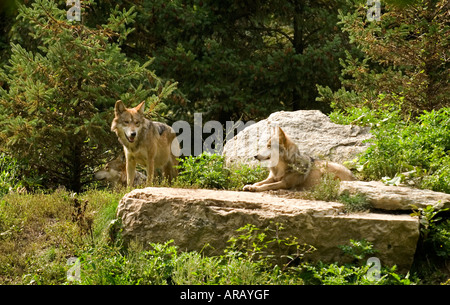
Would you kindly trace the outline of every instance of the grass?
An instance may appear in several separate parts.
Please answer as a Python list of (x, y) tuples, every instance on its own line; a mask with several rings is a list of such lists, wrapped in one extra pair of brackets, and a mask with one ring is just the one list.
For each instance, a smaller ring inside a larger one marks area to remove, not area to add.
[(321, 178), (318, 184), (310, 189), (299, 192), (294, 192), (287, 195), (290, 198), (295, 198), (309, 200), (334, 201), (339, 202), (344, 204), (344, 211), (347, 213), (366, 212), (371, 210), (372, 206), (368, 201), (364, 194), (357, 194), (353, 195), (344, 193), (340, 194), (340, 182), (332, 173), (326, 173)]
[[(0, 284), (26, 284), (31, 283), (52, 284), (61, 283), (61, 278), (65, 278), (67, 257), (78, 256), (86, 247), (101, 242), (107, 223), (115, 217), (115, 212), (119, 199), (124, 195), (120, 193), (113, 193), (106, 191), (90, 191), (80, 195), (75, 195), (65, 191), (58, 190), (52, 193), (21, 194), (11, 193), (4, 196), (0, 199)], [(85, 209), (79, 210), (75, 202), (81, 202)]]
[(227, 166), (225, 163), (224, 157), (216, 154), (203, 153), (198, 156), (190, 156), (183, 159), (179, 159), (181, 163), (177, 166), (179, 173), (174, 186), (181, 187), (211, 188), (215, 189), (242, 190), (243, 186), (247, 184), (252, 184), (258, 181), (265, 179), (268, 174), (268, 170), (260, 166), (252, 166), (244, 164)]

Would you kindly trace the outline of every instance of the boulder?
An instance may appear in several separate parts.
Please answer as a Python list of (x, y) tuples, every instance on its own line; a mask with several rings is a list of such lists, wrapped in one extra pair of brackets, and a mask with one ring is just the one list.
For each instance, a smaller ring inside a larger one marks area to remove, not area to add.
[[(249, 223), (261, 228), (267, 227), (272, 223), (282, 223), (284, 237), (296, 236), (300, 243), (311, 244), (318, 250), (306, 256), (308, 260), (331, 262), (338, 261), (342, 262), (349, 261), (337, 246), (349, 244), (350, 239), (365, 239), (373, 243), (375, 248), (379, 251), (376, 255), (384, 265), (396, 265), (403, 270), (407, 270), (412, 263), (419, 234), (419, 223), (417, 218), (406, 215), (371, 214), (367, 213), (355, 214), (343, 214), (343, 204), (333, 202), (315, 201), (280, 197), (267, 193), (255, 193), (198, 189), (150, 188), (136, 189), (125, 195), (119, 204), (117, 213), (122, 222), (123, 228), (122, 236), (126, 242), (135, 240), (146, 246), (151, 242), (164, 242), (173, 239), (175, 244), (184, 250), (210, 251), (206, 254), (220, 254), (226, 247), (230, 237), (238, 235), (235, 230)], [(205, 248), (206, 243), (212, 246)]]
[(394, 186), (386, 185), (382, 182), (374, 181), (367, 182), (361, 181), (342, 181), (340, 184), (340, 194), (346, 193), (353, 194), (363, 194), (374, 208), (385, 210), (411, 210), (413, 205), (419, 208), (424, 208), (429, 205), (435, 206), (437, 209), (450, 208), (450, 194), (419, 189), (403, 186)]
[(224, 147), (223, 154), (227, 163), (235, 162), (246, 163), (255, 163), (253, 156), (257, 155), (261, 149), (265, 147), (270, 135), (272, 127), (278, 126), (282, 128), (285, 132), (299, 147), (301, 151), (310, 155), (315, 158), (324, 159), (341, 163), (352, 160), (360, 153), (366, 150), (369, 144), (363, 141), (371, 137), (368, 127), (364, 127), (349, 125), (341, 125), (332, 123), (328, 116), (317, 110), (299, 110), (301, 111), (288, 112), (282, 111), (271, 114), (268, 118), (260, 121), (246, 128), (237, 134), (235, 137), (228, 141)]

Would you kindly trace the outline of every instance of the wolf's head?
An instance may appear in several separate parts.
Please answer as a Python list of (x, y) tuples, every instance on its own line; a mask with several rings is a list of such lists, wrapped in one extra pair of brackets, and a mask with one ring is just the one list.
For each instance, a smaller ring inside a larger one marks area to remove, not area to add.
[(289, 138), (281, 128), (277, 126), (273, 131), (271, 136), (267, 142), (266, 147), (258, 155), (254, 156), (257, 160), (267, 163), (263, 166), (271, 167), (275, 167), (282, 163), (291, 163), (298, 152), (298, 148), (296, 144)]
[(262, 161), (269, 161), (270, 163), (269, 167), (277, 166), (278, 162), (280, 158), (286, 158), (285, 154), (289, 150), (292, 145), (292, 141), (291, 141), (280, 127), (276, 127), (272, 135), (267, 142), (266, 146), (259, 154), (254, 156), (257, 160)]
[(261, 152), (261, 153), (256, 155), (255, 158), (260, 161), (264, 161), (272, 159), (275, 157), (279, 158), (280, 151), (285, 151), (288, 144), (289, 140), (283, 130), (279, 127), (275, 127), (275, 129), (272, 135), (267, 142), (266, 146)]
[(145, 102), (140, 103), (139, 105), (133, 108), (126, 108), (122, 101), (118, 100), (115, 105), (115, 118), (114, 118), (111, 126), (111, 130), (115, 132), (121, 140), (125, 140), (129, 143), (133, 143), (139, 135), (139, 132), (145, 122), (144, 111), (145, 106)]
[(105, 167), (94, 174), (94, 176), (96, 180), (105, 180), (109, 183), (111, 183), (115, 185), (120, 182), (125, 171), (125, 168), (126, 164), (124, 159), (123, 156), (120, 156), (107, 163)]

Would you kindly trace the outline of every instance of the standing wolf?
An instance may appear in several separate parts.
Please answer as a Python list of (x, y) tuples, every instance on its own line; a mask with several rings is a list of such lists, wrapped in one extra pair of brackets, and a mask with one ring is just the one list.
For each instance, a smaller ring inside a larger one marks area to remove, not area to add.
[(301, 153), (297, 146), (284, 132), (279, 126), (274, 135), (267, 141), (267, 149), (261, 154), (254, 156), (260, 161), (270, 161), (270, 172), (268, 178), (252, 185), (248, 185), (244, 186), (243, 190), (248, 191), (261, 191), (283, 189), (287, 189), (297, 187), (302, 187), (307, 188), (319, 183), (321, 177), (325, 172), (333, 173), (335, 177), (341, 180), (355, 180), (350, 170), (342, 165), (332, 162), (320, 160), (315, 160), (311, 157)]
[(152, 183), (155, 169), (160, 169), (165, 177), (167, 177), (170, 183), (177, 173), (175, 167), (178, 163), (175, 156), (179, 156), (180, 149), (179, 144), (174, 131), (170, 126), (159, 122), (154, 122), (144, 117), (144, 102), (133, 108), (126, 108), (122, 101), (118, 100), (115, 105), (115, 117), (112, 122), (111, 130), (115, 132), (118, 137), (119, 141), (123, 146), (125, 154), (127, 181), (127, 185), (131, 186), (135, 178), (136, 169), (136, 165), (140, 164), (145, 167), (147, 174), (147, 183)]

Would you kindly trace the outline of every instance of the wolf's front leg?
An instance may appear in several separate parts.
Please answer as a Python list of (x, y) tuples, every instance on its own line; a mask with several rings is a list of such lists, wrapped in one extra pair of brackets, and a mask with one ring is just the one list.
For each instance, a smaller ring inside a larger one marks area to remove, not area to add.
[(269, 176), (268, 178), (259, 182), (255, 183), (251, 185), (245, 185), (243, 189), (245, 191), (252, 191), (255, 187), (270, 183), (273, 183), (275, 179), (273, 177)]
[(126, 161), (126, 165), (127, 181), (127, 185), (128, 187), (133, 186), (135, 177), (136, 165), (136, 161), (132, 158), (127, 158)]
[(154, 160), (149, 160), (147, 164), (147, 185), (151, 185), (153, 183), (154, 171)]
[(264, 180), (253, 184), (253, 186), (260, 186), (262, 185), (271, 183), (275, 182), (275, 178), (271, 176), (268, 177), (268, 178)]
[(270, 190), (286, 189), (287, 188), (287, 184), (284, 180), (276, 182), (262, 185), (257, 186), (253, 185), (248, 185), (248, 187), (246, 190), (244, 187), (244, 191), (245, 190), (256, 192), (260, 192)]

